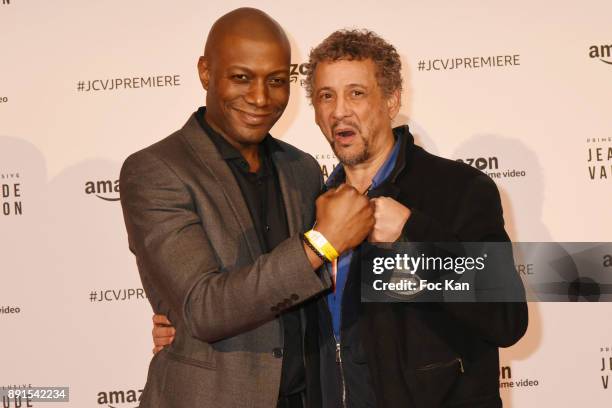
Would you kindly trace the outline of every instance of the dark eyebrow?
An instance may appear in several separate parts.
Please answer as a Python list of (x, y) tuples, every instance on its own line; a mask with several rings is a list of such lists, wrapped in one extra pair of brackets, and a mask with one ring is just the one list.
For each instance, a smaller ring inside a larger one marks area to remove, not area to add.
[(318, 93), (322, 91), (327, 90), (331, 91), (333, 89), (330, 87), (323, 87), (318, 89), (317, 88), (316, 93)]
[(251, 69), (250, 69), (247, 67), (239, 65), (231, 65), (227, 67), (228, 70), (235, 69), (244, 70), (242, 71), (252, 72)]
[(276, 70), (269, 74), (270, 77), (270, 75), (287, 74), (289, 72), (289, 68), (285, 69), (280, 69)]
[[(254, 71), (247, 67), (239, 65), (231, 65), (226, 68), (229, 70), (235, 69), (244, 71), (250, 74), (254, 74)], [(289, 67), (285, 68), (280, 68), (275, 70), (267, 75), (268, 76), (276, 75), (281, 74), (287, 74), (289, 71)]]
[[(367, 89), (368, 87), (365, 85), (357, 83), (353, 83), (349, 84), (345, 87), (359, 87)], [(332, 88), (327, 86), (325, 87), (323, 87), (316, 90), (316, 92), (319, 92), (323, 90), (332, 90)]]

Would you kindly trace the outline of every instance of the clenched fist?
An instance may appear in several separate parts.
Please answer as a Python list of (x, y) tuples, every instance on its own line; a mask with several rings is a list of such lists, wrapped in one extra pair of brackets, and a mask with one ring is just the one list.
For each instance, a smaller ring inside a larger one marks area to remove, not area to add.
[(393, 199), (388, 197), (379, 197), (371, 200), (375, 208), (374, 212), (375, 224), (373, 230), (367, 239), (371, 242), (395, 242), (400, 236), (404, 226), (411, 214), (410, 209)]
[(316, 200), (316, 225), (315, 229), (325, 236), (325, 237), (338, 252), (342, 253), (359, 245), (370, 233), (374, 224), (374, 213), (372, 204), (352, 186), (344, 184), (336, 189), (331, 189)]

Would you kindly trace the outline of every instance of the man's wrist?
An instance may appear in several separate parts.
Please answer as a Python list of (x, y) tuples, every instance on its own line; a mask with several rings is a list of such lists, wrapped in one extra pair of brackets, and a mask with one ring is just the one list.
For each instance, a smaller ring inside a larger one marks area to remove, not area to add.
[(306, 246), (308, 248), (324, 263), (328, 262), (328, 261), (324, 254), (317, 250), (317, 249), (309, 240), (304, 233), (301, 236), (302, 240)]
[(325, 237), (321, 232), (312, 229), (303, 234), (303, 238), (305, 243), (325, 262), (331, 262), (339, 257), (339, 253), (334, 247)]
[(318, 256), (318, 254), (314, 251), (302, 240), (302, 246), (305, 253), (307, 259), (311, 266), (313, 270), (317, 270), (318, 269), (323, 265), (326, 263)]

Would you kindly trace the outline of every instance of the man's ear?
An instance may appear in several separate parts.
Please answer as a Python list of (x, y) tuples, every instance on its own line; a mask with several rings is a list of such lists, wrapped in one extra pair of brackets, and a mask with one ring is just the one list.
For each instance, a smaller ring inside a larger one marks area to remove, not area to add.
[(400, 90), (395, 90), (388, 96), (386, 101), (388, 110), (389, 118), (392, 121), (399, 112), (401, 105), (401, 94)]
[(209, 66), (208, 61), (204, 56), (200, 56), (198, 62), (198, 72), (200, 80), (202, 85), (205, 90), (208, 90), (209, 82)]

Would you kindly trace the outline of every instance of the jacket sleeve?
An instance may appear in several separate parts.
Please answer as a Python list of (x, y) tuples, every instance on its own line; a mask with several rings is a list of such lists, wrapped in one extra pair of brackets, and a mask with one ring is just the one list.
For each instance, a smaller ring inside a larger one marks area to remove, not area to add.
[(192, 336), (207, 342), (213, 342), (240, 334), (273, 319), (283, 310), (307, 299), (328, 287), (330, 283), (325, 276), (321, 278), (313, 270), (306, 256), (299, 235), (290, 237), (270, 252), (259, 257), (252, 264), (232, 269), (221, 269), (214, 250), (206, 234), (188, 187), (168, 165), (151, 153), (143, 151), (128, 157), (122, 168), (120, 178), (121, 202), (131, 251), (135, 254), (143, 286), (159, 296), (184, 322), (187, 329)]
[[(455, 215), (450, 225), (441, 222), (418, 210), (414, 209), (403, 229), (400, 241), (411, 242), (511, 242), (504, 228), (503, 213), (498, 189), (493, 181), (483, 174), (471, 180), (465, 192), (458, 201)], [(504, 259), (501, 263), (503, 270), (495, 273), (503, 278), (503, 284), (512, 286), (514, 293), (513, 302), (480, 302), (444, 303), (444, 307), (456, 318), (487, 341), (499, 347), (507, 347), (513, 345), (525, 334), (528, 324), (528, 312), (523, 284), (515, 270), (510, 245)]]

